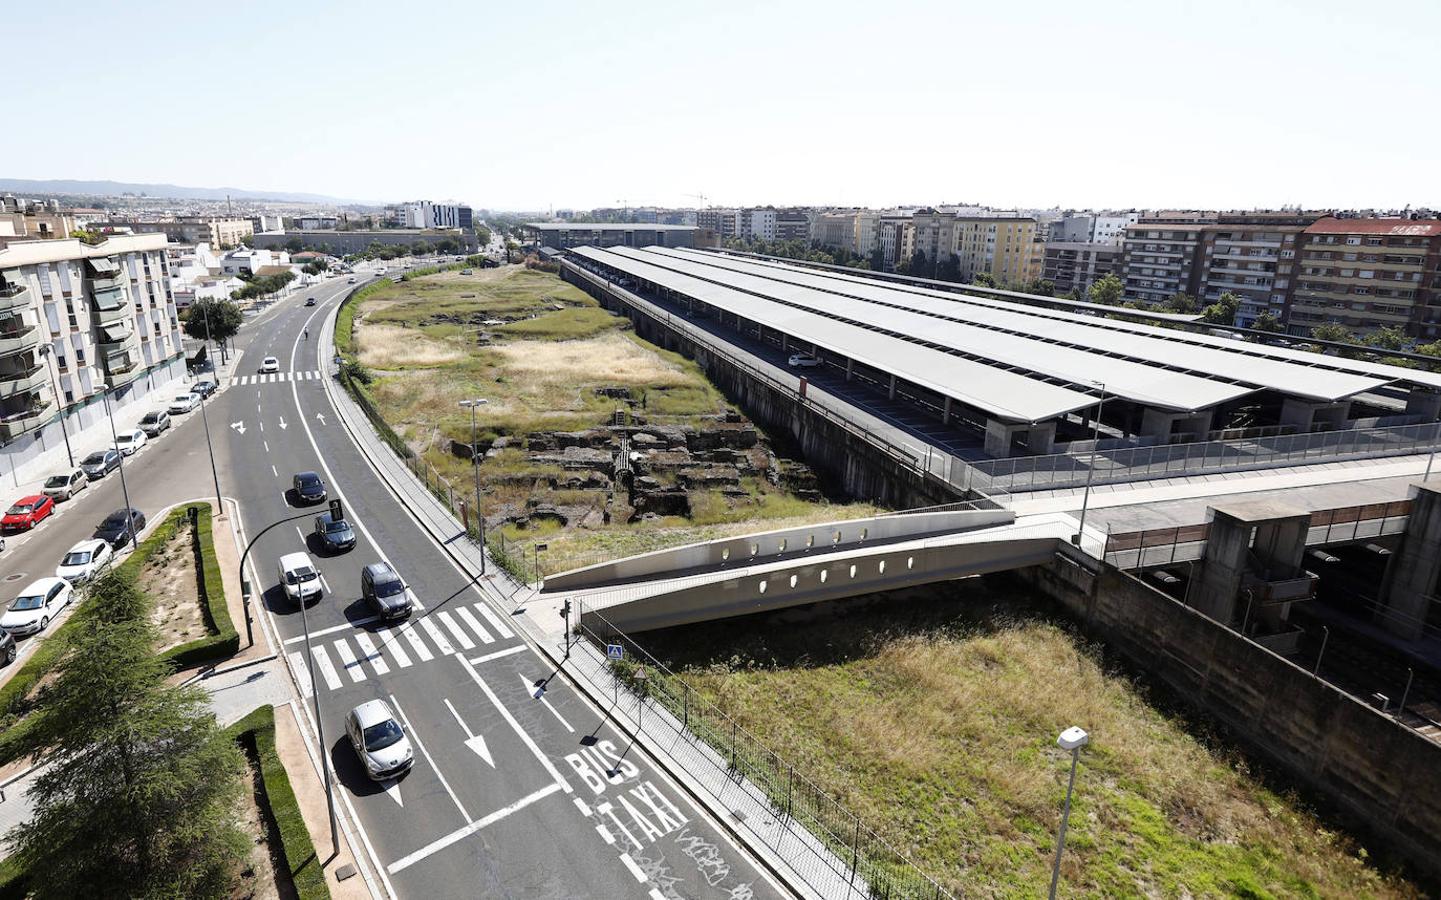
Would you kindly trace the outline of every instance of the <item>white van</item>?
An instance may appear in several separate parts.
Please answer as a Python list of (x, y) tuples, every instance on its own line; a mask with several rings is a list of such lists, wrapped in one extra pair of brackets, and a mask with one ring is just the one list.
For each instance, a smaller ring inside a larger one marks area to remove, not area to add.
[(278, 562), (279, 580), (287, 596), (298, 604), (312, 597), (319, 598), (323, 592), (319, 574), (308, 555), (302, 552), (283, 555)]

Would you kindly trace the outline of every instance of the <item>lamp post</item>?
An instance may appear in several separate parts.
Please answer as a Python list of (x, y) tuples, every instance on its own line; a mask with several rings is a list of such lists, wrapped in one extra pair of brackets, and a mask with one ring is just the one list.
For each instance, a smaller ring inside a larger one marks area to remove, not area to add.
[(75, 464), (73, 453), (69, 440), (65, 419), (64, 405), (58, 382), (58, 368), (54, 361), (54, 352), (53, 345), (46, 343), (42, 343), (39, 348), (41, 356), (50, 360), (49, 370), (51, 378), (53, 392), (57, 403), (62, 407), (58, 416), (70, 465), (73, 470)]
[(474, 398), (460, 401), (459, 405), (471, 409), (471, 436), (470, 441), (472, 466), (474, 476), (475, 508), (481, 547), (481, 576), (485, 575), (486, 558), (485, 545), (484, 520), (481, 510), (481, 493), (479, 467), (476, 450), (476, 409), (489, 401), (484, 398)]
[(112, 433), (112, 443), (119, 457), (118, 469), (120, 477), (127, 518), (127, 526), (133, 549), (138, 550), (138, 539), (136, 533), (133, 508), (130, 503), (124, 471), (124, 453), (118, 449), (118, 436), (115, 429), (112, 410), (108, 399), (110, 390), (108, 387), (102, 393), (102, 398)]
[(208, 415), (206, 409), (206, 399), (204, 395), (199, 395), (202, 412), (203, 427), (205, 432), (216, 496), (216, 516), (224, 515), (224, 510), (220, 486), (218, 480), (218, 470), (216, 464), (210, 430), (208, 426)]
[(1101, 393), (1093, 423), (1093, 447), (1089, 458), (1078, 531), (1073, 537), (1072, 542), (1075, 547), (1081, 547), (1088, 507), (1089, 495), (1094, 474), (1099, 436), (1099, 426), (1106, 396), (1106, 385), (1102, 382), (1092, 382), (1100, 387)]
[(1057, 890), (1061, 860), (1063, 851), (1078, 763), (1080, 749), (1088, 744), (1089, 736), (1086, 731), (1076, 726), (1072, 726), (1063, 731), (1057, 739), (1057, 743), (1062, 749), (1070, 751), (1072, 755), (1068, 786), (1064, 804), (1049, 892), (1049, 900), (1054, 900)]

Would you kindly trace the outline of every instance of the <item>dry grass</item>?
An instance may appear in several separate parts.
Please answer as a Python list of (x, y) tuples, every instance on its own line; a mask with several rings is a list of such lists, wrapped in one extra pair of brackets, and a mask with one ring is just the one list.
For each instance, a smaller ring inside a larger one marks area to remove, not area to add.
[(679, 367), (660, 358), (619, 333), (612, 332), (588, 339), (556, 342), (540, 341), (524, 341), (497, 346), (494, 351), (507, 375), (523, 380), (528, 384), (551, 385), (603, 384), (660, 388), (683, 385), (689, 382), (690, 375)]
[(138, 574), (138, 586), (154, 600), (152, 618), (161, 633), (159, 652), (208, 636), (199, 594), (198, 575), (195, 563), (191, 528), (187, 525), (176, 530), (176, 534), (148, 560)]
[(413, 329), (380, 323), (364, 323), (355, 333), (361, 364), (369, 368), (387, 370), (410, 368), (428, 368), (456, 363), (466, 358), (466, 352), (457, 346), (416, 334)]

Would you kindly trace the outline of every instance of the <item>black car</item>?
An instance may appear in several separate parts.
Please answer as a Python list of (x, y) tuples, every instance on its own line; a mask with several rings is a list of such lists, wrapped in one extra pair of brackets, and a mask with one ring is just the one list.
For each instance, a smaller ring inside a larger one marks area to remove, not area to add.
[(206, 380), (202, 380), (194, 383), (189, 386), (189, 392), (197, 395), (203, 398), (208, 398), (217, 390), (217, 386), (215, 382)]
[(137, 536), (144, 529), (146, 522), (145, 515), (136, 508), (117, 510), (108, 515), (95, 531), (92, 537), (108, 541), (113, 547), (118, 548), (131, 539), (132, 534)]
[(330, 552), (343, 552), (354, 548), (356, 540), (354, 531), (346, 519), (335, 519), (329, 511), (314, 517), (314, 533), (318, 542), (323, 549)]
[(0, 659), (6, 667), (15, 661), (17, 653), (17, 645), (14, 637), (7, 631), (0, 629)]
[(81, 463), (81, 468), (89, 479), (101, 478), (121, 465), (121, 454), (113, 448), (101, 451), (96, 451), (88, 455)]
[(304, 305), (307, 307), (311, 307), (315, 306), (317, 301), (314, 297), (308, 297), (306, 300)]
[(365, 565), (362, 571), (362, 591), (364, 600), (379, 617), (386, 619), (395, 619), (407, 617), (412, 611), (412, 602), (408, 587), (393, 568), (384, 561)]
[(318, 474), (312, 471), (297, 473), (293, 478), (293, 487), (297, 501), (304, 503), (312, 503), (324, 501), (327, 495), (324, 483)]

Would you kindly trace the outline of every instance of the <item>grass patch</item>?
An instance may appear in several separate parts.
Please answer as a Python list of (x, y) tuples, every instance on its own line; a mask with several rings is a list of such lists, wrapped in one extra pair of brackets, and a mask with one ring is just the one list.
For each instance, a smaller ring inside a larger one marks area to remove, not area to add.
[(1015, 581), (972, 579), (930, 589), (833, 605), (835, 615), (797, 626), (801, 612), (649, 633), (643, 642), (678, 669), (693, 689), (732, 716), (745, 728), (959, 896), (1040, 896), (1046, 889), (1070, 758), (1053, 743), (1062, 728), (1079, 723), (1091, 732), (1092, 744), (1083, 752), (1063, 869), (1063, 891), (1069, 896), (1332, 896), (1421, 897), (1417, 886), (1370, 865), (1364, 847), (1329, 829), (1295, 797), (1271, 789), (1249, 771), (1246, 761), (1153, 707), (1135, 685), (1105, 667), (1095, 647), (1085, 645), (1041, 601), (1018, 595)]
[(621, 321), (606, 310), (595, 307), (571, 307), (544, 314), (532, 319), (519, 320), (499, 327), (495, 331), (510, 337), (532, 340), (563, 341), (590, 337), (619, 327)]

